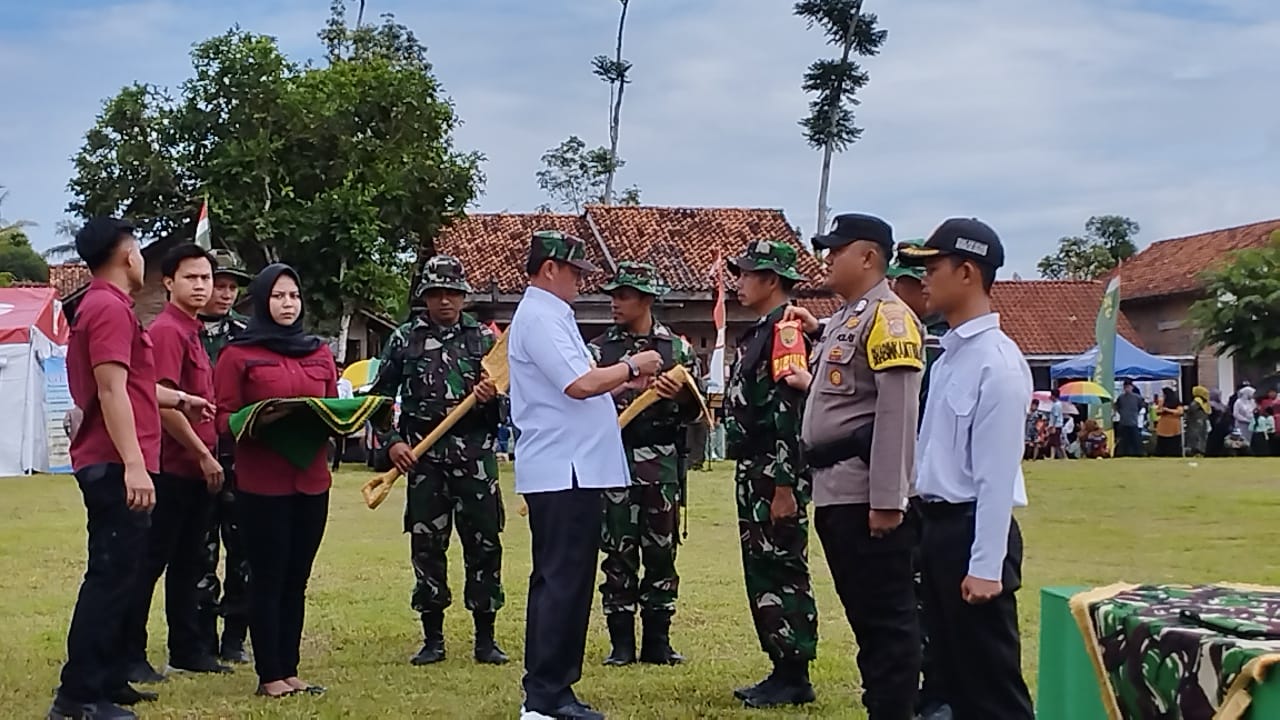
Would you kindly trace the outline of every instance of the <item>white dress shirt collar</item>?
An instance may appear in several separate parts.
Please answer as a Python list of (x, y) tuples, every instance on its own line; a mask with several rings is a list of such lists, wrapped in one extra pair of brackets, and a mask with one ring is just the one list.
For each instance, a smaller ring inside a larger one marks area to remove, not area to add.
[(971, 319), (951, 329), (940, 338), (940, 343), (944, 349), (949, 350), (982, 333), (1000, 327), (999, 313), (991, 312)]

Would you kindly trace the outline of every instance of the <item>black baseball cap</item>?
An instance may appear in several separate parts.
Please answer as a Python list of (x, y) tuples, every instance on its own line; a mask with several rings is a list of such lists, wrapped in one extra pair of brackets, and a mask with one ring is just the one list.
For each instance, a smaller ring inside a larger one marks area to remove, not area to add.
[(894, 246), (892, 228), (887, 222), (880, 218), (871, 215), (859, 213), (846, 213), (835, 217), (830, 231), (826, 234), (815, 237), (812, 242), (816, 249), (833, 249), (840, 248), (859, 240), (869, 241), (880, 245), (887, 257), (892, 257)]
[(133, 234), (137, 228), (132, 222), (123, 219), (104, 216), (98, 216), (88, 220), (75, 236), (75, 246), (77, 253), (83, 261), (92, 266), (104, 259), (109, 252), (115, 248), (124, 235)]
[(899, 262), (923, 263), (928, 258), (948, 255), (962, 257), (995, 269), (1002, 267), (1005, 260), (1004, 248), (997, 234), (990, 226), (975, 218), (950, 218), (939, 225), (921, 246), (899, 246), (898, 251)]

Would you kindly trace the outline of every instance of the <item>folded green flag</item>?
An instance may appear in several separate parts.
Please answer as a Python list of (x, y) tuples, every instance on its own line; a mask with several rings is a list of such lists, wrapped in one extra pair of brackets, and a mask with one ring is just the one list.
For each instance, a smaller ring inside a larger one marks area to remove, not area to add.
[(230, 416), (229, 423), (233, 435), (238, 442), (247, 437), (260, 441), (300, 469), (309, 466), (331, 437), (349, 435), (361, 429), (367, 420), (381, 425), (394, 410), (393, 398), (375, 396), (345, 399), (308, 397), (264, 400), (245, 407)]

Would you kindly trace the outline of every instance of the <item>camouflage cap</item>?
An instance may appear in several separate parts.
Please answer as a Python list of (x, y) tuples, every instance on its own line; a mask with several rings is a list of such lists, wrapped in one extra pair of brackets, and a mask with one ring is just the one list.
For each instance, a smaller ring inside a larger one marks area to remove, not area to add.
[(776, 240), (757, 240), (748, 245), (743, 254), (728, 261), (728, 268), (735, 276), (744, 271), (770, 271), (781, 277), (795, 281), (803, 281), (809, 279), (797, 270), (797, 250), (790, 245)]
[(890, 265), (886, 276), (892, 279), (907, 277), (922, 281), (924, 273), (923, 265), (916, 261), (909, 261), (903, 257), (902, 249), (906, 247), (918, 248), (924, 245), (924, 238), (915, 238), (900, 242), (897, 246), (898, 257)]
[(461, 261), (450, 255), (437, 255), (430, 258), (423, 267), (423, 271), (415, 294), (420, 297), (431, 289), (443, 289), (465, 293), (469, 293), (473, 290), (466, 281), (465, 271)]
[(528, 267), (533, 268), (539, 267), (545, 260), (553, 260), (566, 263), (588, 273), (595, 272), (599, 269), (586, 259), (586, 244), (582, 239), (554, 230), (544, 230), (533, 233), (531, 240)]
[(224, 249), (214, 249), (209, 252), (216, 264), (214, 276), (225, 275), (233, 277), (242, 284), (246, 284), (252, 280), (252, 276), (247, 271), (246, 267), (238, 254), (233, 251)]
[(647, 263), (628, 261), (619, 262), (617, 274), (600, 289), (609, 294), (620, 287), (630, 287), (642, 293), (656, 297), (662, 296), (668, 293), (670, 289), (662, 278), (654, 265)]

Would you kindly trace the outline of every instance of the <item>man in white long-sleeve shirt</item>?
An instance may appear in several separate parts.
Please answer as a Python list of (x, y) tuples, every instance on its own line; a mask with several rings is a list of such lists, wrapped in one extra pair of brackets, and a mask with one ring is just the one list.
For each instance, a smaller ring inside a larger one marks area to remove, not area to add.
[(1022, 537), (1012, 509), (1028, 502), (1021, 468), (1025, 410), (1033, 389), (1031, 373), (1017, 345), (999, 329), (999, 316), (991, 310), (990, 291), (997, 270), (1004, 262), (1004, 249), (994, 230), (976, 219), (950, 219), (941, 224), (922, 247), (900, 251), (925, 264), (924, 292), (929, 310), (944, 315), (951, 329), (941, 340), (942, 354), (933, 367), (917, 450), (917, 486), (925, 519), (921, 556), (925, 621), (934, 661), (929, 682), (950, 706), (956, 720), (1033, 720), (1030, 694), (1021, 673), (1021, 651), (1015, 593), (1021, 585)]

